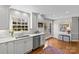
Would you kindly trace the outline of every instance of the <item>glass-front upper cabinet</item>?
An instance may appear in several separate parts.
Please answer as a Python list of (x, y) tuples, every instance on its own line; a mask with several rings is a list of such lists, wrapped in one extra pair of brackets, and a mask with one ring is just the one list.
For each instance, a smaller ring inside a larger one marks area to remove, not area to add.
[(10, 9), (10, 30), (13, 31), (28, 31), (28, 23), (30, 22), (28, 22), (30, 18), (30, 14), (25, 12), (13, 9)]

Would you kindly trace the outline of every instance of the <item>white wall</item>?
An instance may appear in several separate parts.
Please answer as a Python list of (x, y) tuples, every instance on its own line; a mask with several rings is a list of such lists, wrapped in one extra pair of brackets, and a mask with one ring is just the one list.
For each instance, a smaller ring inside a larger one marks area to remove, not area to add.
[(10, 29), (9, 28), (9, 6), (0, 6), (0, 30)]
[(59, 29), (58, 26), (58, 21), (54, 21), (54, 37), (57, 38), (58, 38)]
[(62, 18), (60, 19), (59, 19), (55, 21), (54, 22), (54, 37), (57, 38), (58, 38), (59, 33), (60, 33), (59, 29), (59, 25), (62, 24), (66, 23), (67, 24), (68, 23), (69, 25), (69, 22), (71, 27), (72, 19), (73, 18)]
[[(52, 36), (53, 38), (53, 28), (54, 24), (52, 23), (55, 21), (50, 21), (52, 20), (47, 18), (43, 21), (46, 23), (46, 30), (44, 31), (46, 35), (44, 36), (47, 38)], [(50, 22), (51, 24), (51, 34), (50, 31)]]

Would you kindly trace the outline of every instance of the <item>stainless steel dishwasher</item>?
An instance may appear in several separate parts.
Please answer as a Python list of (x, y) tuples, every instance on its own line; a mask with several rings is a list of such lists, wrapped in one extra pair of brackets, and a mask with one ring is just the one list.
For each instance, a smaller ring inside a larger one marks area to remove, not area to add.
[(36, 36), (34, 36), (33, 39), (33, 50), (39, 47), (40, 47), (40, 35)]

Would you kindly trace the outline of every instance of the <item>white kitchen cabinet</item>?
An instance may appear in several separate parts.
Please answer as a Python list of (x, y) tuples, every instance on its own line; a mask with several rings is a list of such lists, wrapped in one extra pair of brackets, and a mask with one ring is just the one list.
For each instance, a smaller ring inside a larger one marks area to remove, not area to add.
[(16, 40), (14, 44), (15, 46), (14, 45), (15, 54), (23, 54), (24, 52), (24, 40), (22, 39), (18, 40)]
[(27, 53), (31, 51), (33, 47), (33, 38), (26, 38), (24, 41), (24, 52)]
[(44, 44), (46, 40), (45, 39), (45, 35), (44, 34), (39, 37), (41, 37), (40, 42), (41, 47), (43, 44), (44, 46)]
[(1, 43), (0, 46), (0, 54), (7, 54), (7, 43)]
[(32, 28), (32, 32), (34, 32), (38, 30), (38, 26), (37, 19), (37, 13), (35, 13), (33, 12), (31, 16), (32, 16), (32, 25), (31, 23)]
[(12, 42), (8, 42), (7, 46), (8, 50), (8, 54), (14, 54), (14, 41), (10, 41)]

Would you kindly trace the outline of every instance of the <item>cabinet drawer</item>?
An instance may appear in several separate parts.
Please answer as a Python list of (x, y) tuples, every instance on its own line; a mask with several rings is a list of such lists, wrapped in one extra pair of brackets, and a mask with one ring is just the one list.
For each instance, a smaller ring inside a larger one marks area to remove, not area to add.
[(24, 50), (26, 53), (31, 51), (33, 47), (32, 45), (34, 44), (32, 42), (28, 42), (24, 44)]
[(29, 39), (25, 39), (24, 42), (24, 49), (25, 53), (27, 53), (31, 51), (33, 47), (33, 38), (27, 38)]
[(15, 54), (23, 54), (24, 52), (24, 40), (19, 40), (15, 41), (15, 45), (14, 43), (15, 47), (14, 45), (15, 49), (14, 47)]
[(3, 43), (1, 44), (0, 45), (0, 54), (7, 54), (7, 43)]
[(14, 43), (17, 44), (24, 42), (24, 40), (22, 39), (18, 40), (15, 40)]
[(14, 41), (10, 42), (9, 41), (7, 47), (8, 45), (8, 54), (14, 54)]
[(25, 38), (24, 41), (24, 43), (28, 42), (33, 41), (33, 38)]

